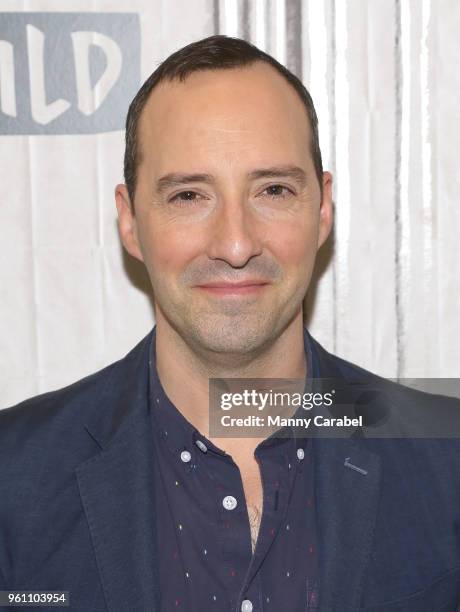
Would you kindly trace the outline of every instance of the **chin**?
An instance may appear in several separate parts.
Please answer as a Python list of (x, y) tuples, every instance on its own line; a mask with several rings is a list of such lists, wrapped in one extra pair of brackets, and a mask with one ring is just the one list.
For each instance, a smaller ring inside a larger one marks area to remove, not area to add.
[(266, 316), (262, 318), (258, 316), (241, 316), (238, 321), (224, 317), (208, 317), (193, 325), (189, 328), (188, 333), (192, 335), (195, 342), (202, 350), (220, 353), (228, 353), (245, 354), (256, 351), (266, 343), (273, 335), (275, 331), (271, 318)]

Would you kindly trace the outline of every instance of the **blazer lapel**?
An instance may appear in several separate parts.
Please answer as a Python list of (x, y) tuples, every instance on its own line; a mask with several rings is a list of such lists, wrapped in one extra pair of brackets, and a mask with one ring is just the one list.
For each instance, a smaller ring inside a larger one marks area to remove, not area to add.
[[(381, 456), (370, 451), (372, 440), (359, 438), (336, 438), (332, 439), (312, 437), (315, 472), (315, 493), (318, 530), (318, 549), (320, 569), (320, 610), (338, 612), (359, 610), (364, 575), (371, 552), (381, 484)], [(322, 378), (344, 378), (335, 358), (313, 340), (312, 344)]]
[(103, 450), (75, 468), (83, 506), (87, 519), (108, 610), (112, 612), (139, 610), (159, 611), (158, 553), (156, 547), (155, 505), (153, 474), (153, 440), (148, 403), (149, 351), (155, 333), (151, 333), (123, 360), (116, 365), (104, 397), (85, 426), (88, 432)]

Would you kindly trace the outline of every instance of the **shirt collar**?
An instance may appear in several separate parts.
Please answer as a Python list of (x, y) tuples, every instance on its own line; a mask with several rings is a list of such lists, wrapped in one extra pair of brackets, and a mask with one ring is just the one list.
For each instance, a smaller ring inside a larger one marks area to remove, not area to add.
[[(226, 457), (226, 453), (216, 446), (190, 423), (168, 398), (160, 382), (156, 366), (156, 361), (155, 328), (152, 338), (149, 353), (149, 399), (153, 424), (156, 435), (165, 440), (167, 446), (175, 456), (179, 456), (184, 451), (188, 451), (192, 457), (188, 460), (193, 464), (196, 454), (210, 451)], [(308, 440), (305, 434), (305, 429), (286, 426), (260, 442), (256, 449), (274, 446), (283, 445), (290, 440), (294, 447), (294, 453), (303, 456), (299, 449), (305, 450)], [(304, 344), (307, 366), (307, 373), (305, 381), (305, 392), (310, 388), (313, 380), (320, 377), (319, 364), (308, 330), (303, 328)], [(305, 410), (300, 406), (293, 417), (305, 417)]]

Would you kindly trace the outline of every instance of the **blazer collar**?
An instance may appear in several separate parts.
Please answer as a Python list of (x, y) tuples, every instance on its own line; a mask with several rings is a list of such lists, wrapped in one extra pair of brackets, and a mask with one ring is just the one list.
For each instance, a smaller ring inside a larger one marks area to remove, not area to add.
[(153, 331), (122, 360), (113, 365), (102, 395), (84, 427), (101, 449), (99, 453), (79, 465), (75, 470), (82, 502), (88, 523), (108, 612), (117, 612), (121, 610), (146, 610), (160, 612), (159, 573), (159, 559), (156, 540), (153, 451), (153, 441), (147, 397), (148, 371), (148, 353), (153, 337)]
[[(108, 609), (112, 612), (124, 609), (147, 609), (156, 612), (160, 610), (159, 573), (159, 555), (156, 543), (153, 449), (153, 439), (148, 398), (149, 362), (155, 337), (155, 327), (125, 358), (114, 364), (98, 402), (84, 427), (99, 446), (99, 453), (79, 465), (76, 472), (82, 502), (87, 518)], [(358, 608), (364, 574), (371, 550), (380, 486), (380, 457), (369, 450), (370, 439), (329, 439), (313, 438), (316, 492), (315, 496), (318, 521), (318, 549), (320, 568), (320, 610), (344, 611)], [(315, 375), (325, 378), (344, 378), (336, 357), (330, 354), (307, 332), (318, 368)]]

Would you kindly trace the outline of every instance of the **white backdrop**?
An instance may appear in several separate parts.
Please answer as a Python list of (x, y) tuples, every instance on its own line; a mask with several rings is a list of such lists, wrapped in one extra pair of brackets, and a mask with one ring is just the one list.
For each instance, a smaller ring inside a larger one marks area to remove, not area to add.
[(0, 15), (0, 131), (1, 221), (0, 288), (1, 354), (0, 406), (4, 407), (32, 395), (63, 386), (121, 357), (148, 332), (154, 322), (147, 279), (140, 266), (123, 255), (117, 233), (113, 189), (122, 180), (123, 124), (128, 104), (136, 88), (168, 54), (187, 43), (218, 32), (248, 38), (301, 76), (313, 96), (319, 117), (324, 166), (335, 174), (336, 230), (317, 260), (317, 271), (306, 301), (309, 331), (330, 351), (387, 377), (458, 377), (460, 373), (460, 219), (458, 167), (460, 70), (460, 3), (455, 0), (167, 0), (73, 0), (71, 8), (61, 0), (3, 0)]

